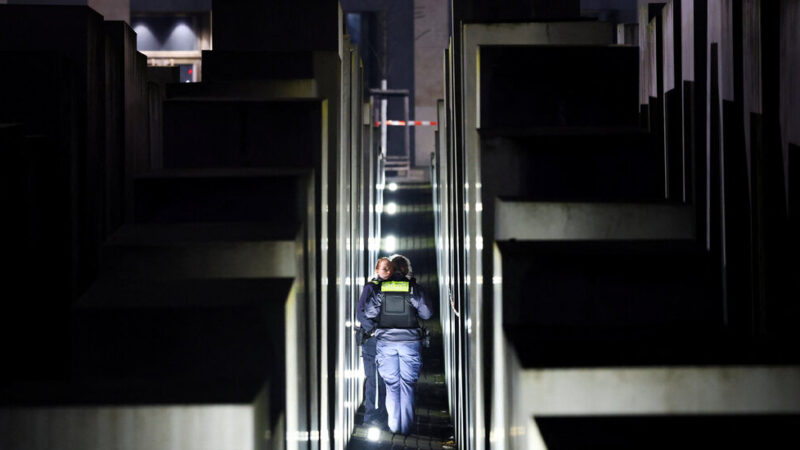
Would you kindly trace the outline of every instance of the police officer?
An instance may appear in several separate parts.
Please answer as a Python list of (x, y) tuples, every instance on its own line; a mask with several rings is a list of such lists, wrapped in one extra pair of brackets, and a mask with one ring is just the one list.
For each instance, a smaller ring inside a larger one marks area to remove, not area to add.
[(378, 259), (375, 270), (376, 276), (365, 285), (362, 291), (357, 308), (357, 315), (361, 328), (361, 337), (362, 357), (365, 373), (365, 411), (363, 423), (380, 427), (386, 417), (385, 398), (386, 391), (384, 382), (378, 375), (376, 363), (376, 350), (377, 340), (372, 335), (376, 328), (377, 323), (365, 315), (365, 308), (371, 298), (378, 295), (378, 289), (381, 281), (389, 279), (394, 271), (393, 265), (389, 259), (385, 257)]
[(377, 328), (374, 334), (377, 339), (376, 358), (379, 373), (386, 385), (386, 408), (388, 415), (388, 426), (393, 433), (410, 434), (414, 419), (414, 388), (419, 376), (422, 364), (421, 357), (421, 342), (423, 335), (418, 319), (429, 319), (432, 314), (423, 290), (411, 279), (406, 278), (410, 268), (406, 258), (394, 258), (397, 263), (396, 270), (388, 280), (381, 281), (378, 287), (378, 294), (370, 299), (365, 308), (366, 317), (377, 321)]

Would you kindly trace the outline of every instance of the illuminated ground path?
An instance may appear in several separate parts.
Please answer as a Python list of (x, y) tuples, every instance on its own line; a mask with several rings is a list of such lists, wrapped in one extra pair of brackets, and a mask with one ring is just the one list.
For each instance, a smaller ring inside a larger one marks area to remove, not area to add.
[[(416, 403), (415, 426), (410, 436), (394, 435), (388, 431), (381, 432), (378, 441), (369, 441), (367, 428), (360, 425), (356, 426), (348, 448), (353, 449), (430, 449), (455, 448), (452, 441), (453, 431), (448, 410), (443, 361), (443, 345), (438, 310), (438, 295), (434, 238), (434, 219), (430, 184), (400, 184), (396, 190), (387, 189), (384, 194), (384, 207), (382, 223), (383, 246), (381, 256), (397, 253), (407, 256), (411, 261), (415, 277), (429, 295), (434, 315), (425, 325), (431, 330), (432, 340), (430, 348), (423, 350), (423, 369), (416, 391)], [(361, 423), (363, 416), (363, 405), (358, 412), (357, 423)]]

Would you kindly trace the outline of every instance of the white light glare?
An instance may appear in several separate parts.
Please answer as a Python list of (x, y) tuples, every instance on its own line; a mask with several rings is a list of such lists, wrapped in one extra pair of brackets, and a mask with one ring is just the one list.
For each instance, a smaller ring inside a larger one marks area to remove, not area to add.
[(391, 235), (386, 237), (383, 240), (383, 244), (382, 246), (384, 251), (391, 253), (395, 252), (397, 247), (397, 238)]
[(380, 434), (380, 429), (376, 427), (370, 427), (368, 430), (367, 436), (369, 441), (375, 442), (379, 440)]
[(389, 215), (394, 215), (397, 211), (397, 204), (393, 202), (391, 202), (387, 204), (385, 210)]
[(391, 191), (396, 191), (398, 187), (399, 186), (395, 183), (393, 182), (388, 185), (388, 189)]
[(360, 370), (345, 370), (346, 378), (351, 379), (361, 379), (361, 380), (365, 379), (365, 377), (364, 373)]
[(379, 249), (379, 241), (377, 238), (373, 237), (369, 237), (368, 240), (368, 246), (370, 251), (378, 251)]

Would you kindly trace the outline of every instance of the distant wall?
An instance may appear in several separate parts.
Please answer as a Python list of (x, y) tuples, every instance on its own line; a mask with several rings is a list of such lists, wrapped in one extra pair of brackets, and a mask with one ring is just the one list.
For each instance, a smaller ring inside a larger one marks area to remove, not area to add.
[[(416, 120), (425, 121), (436, 121), (436, 103), (438, 99), (444, 98), (443, 75), (443, 61), (444, 49), (448, 46), (449, 32), (449, 2), (445, 0), (414, 0), (414, 109), (412, 117)], [(430, 163), (430, 154), (434, 151), (435, 141), (435, 127), (415, 127), (415, 162), (417, 166), (423, 166), (427, 167)]]
[(130, 9), (134, 12), (190, 12), (211, 11), (211, 0), (130, 0)]
[(635, 23), (637, 20), (637, 0), (580, 0), (581, 16), (596, 17), (601, 20), (616, 23)]

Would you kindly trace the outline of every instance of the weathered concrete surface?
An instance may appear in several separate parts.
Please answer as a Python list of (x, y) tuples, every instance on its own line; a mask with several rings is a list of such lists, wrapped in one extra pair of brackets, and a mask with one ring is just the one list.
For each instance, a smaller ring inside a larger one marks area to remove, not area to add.
[(638, 27), (640, 26), (636, 23), (626, 23), (622, 24), (617, 24), (617, 44), (624, 45), (639, 46), (639, 32)]
[[(449, 2), (445, 0), (415, 0), (414, 11), (414, 104), (413, 119), (418, 120), (436, 120), (436, 101), (444, 96), (443, 77), (443, 59), (444, 49), (448, 46), (449, 28)], [(417, 166), (428, 166), (430, 162), (430, 155), (433, 151), (435, 146), (435, 127), (415, 127), (413, 131), (415, 138), (415, 156), (414, 160)]]
[(256, 419), (265, 406), (257, 403), (250, 405), (170, 405), (160, 406), (83, 408), (79, 407), (50, 408), (0, 409), (0, 448), (7, 450), (103, 450), (109, 449), (130, 450), (168, 450), (181, 448), (203, 450), (254, 450), (262, 447), (256, 444)]
[(527, 370), (519, 377), (530, 413), (534, 415), (649, 414), (689, 413), (693, 414), (772, 413), (800, 413), (800, 366), (743, 366), (721, 367), (694, 367), (614, 368)]
[[(680, 66), (681, 62), (680, 55), (680, 18), (679, 13), (680, 9), (673, 0), (666, 4), (662, 12), (661, 21), (662, 21), (663, 51), (663, 65), (662, 67), (664, 80), (663, 83), (663, 94), (680, 86), (678, 79), (680, 75)], [(681, 5), (679, 1), (677, 5)]]
[(640, 85), (640, 104), (645, 105), (649, 104), (649, 97), (655, 97), (655, 73), (656, 41), (654, 37), (655, 30), (650, 26), (652, 13), (659, 10), (666, 2), (663, 0), (639, 0), (638, 5), (639, 42), (640, 58), (640, 69), (639, 73)]
[[(780, 118), (784, 159), (784, 166), (788, 177), (788, 144), (800, 145), (800, 68), (800, 37), (797, 31), (797, 25), (800, 21), (800, 2), (788, 0), (783, 0), (781, 4), (780, 53), (780, 90), (781, 94), (780, 109)], [(798, 180), (790, 180), (795, 183), (800, 183)]]
[(496, 240), (654, 240), (691, 239), (695, 237), (693, 208), (687, 206), (647, 204), (514, 202), (499, 200), (496, 205)]
[(732, 101), (739, 100), (734, 97), (734, 57), (733, 53), (734, 39), (733, 9), (736, 3), (732, 0), (712, 0), (708, 2), (708, 44), (717, 43), (719, 47), (719, 73), (720, 101), (725, 100)]
[[(293, 258), (295, 247), (295, 241), (251, 240), (233, 235), (241, 225), (233, 223), (225, 226), (232, 238), (215, 238), (205, 231), (197, 240), (179, 239), (187, 235), (180, 230), (192, 232), (189, 228), (207, 228), (196, 225), (183, 226), (147, 225), (126, 226), (113, 236), (103, 250), (104, 267), (101, 276), (120, 280), (141, 278), (154, 279), (227, 279), (250, 278), (292, 278), (296, 276)], [(158, 235), (174, 235), (176, 239), (165, 240)]]

